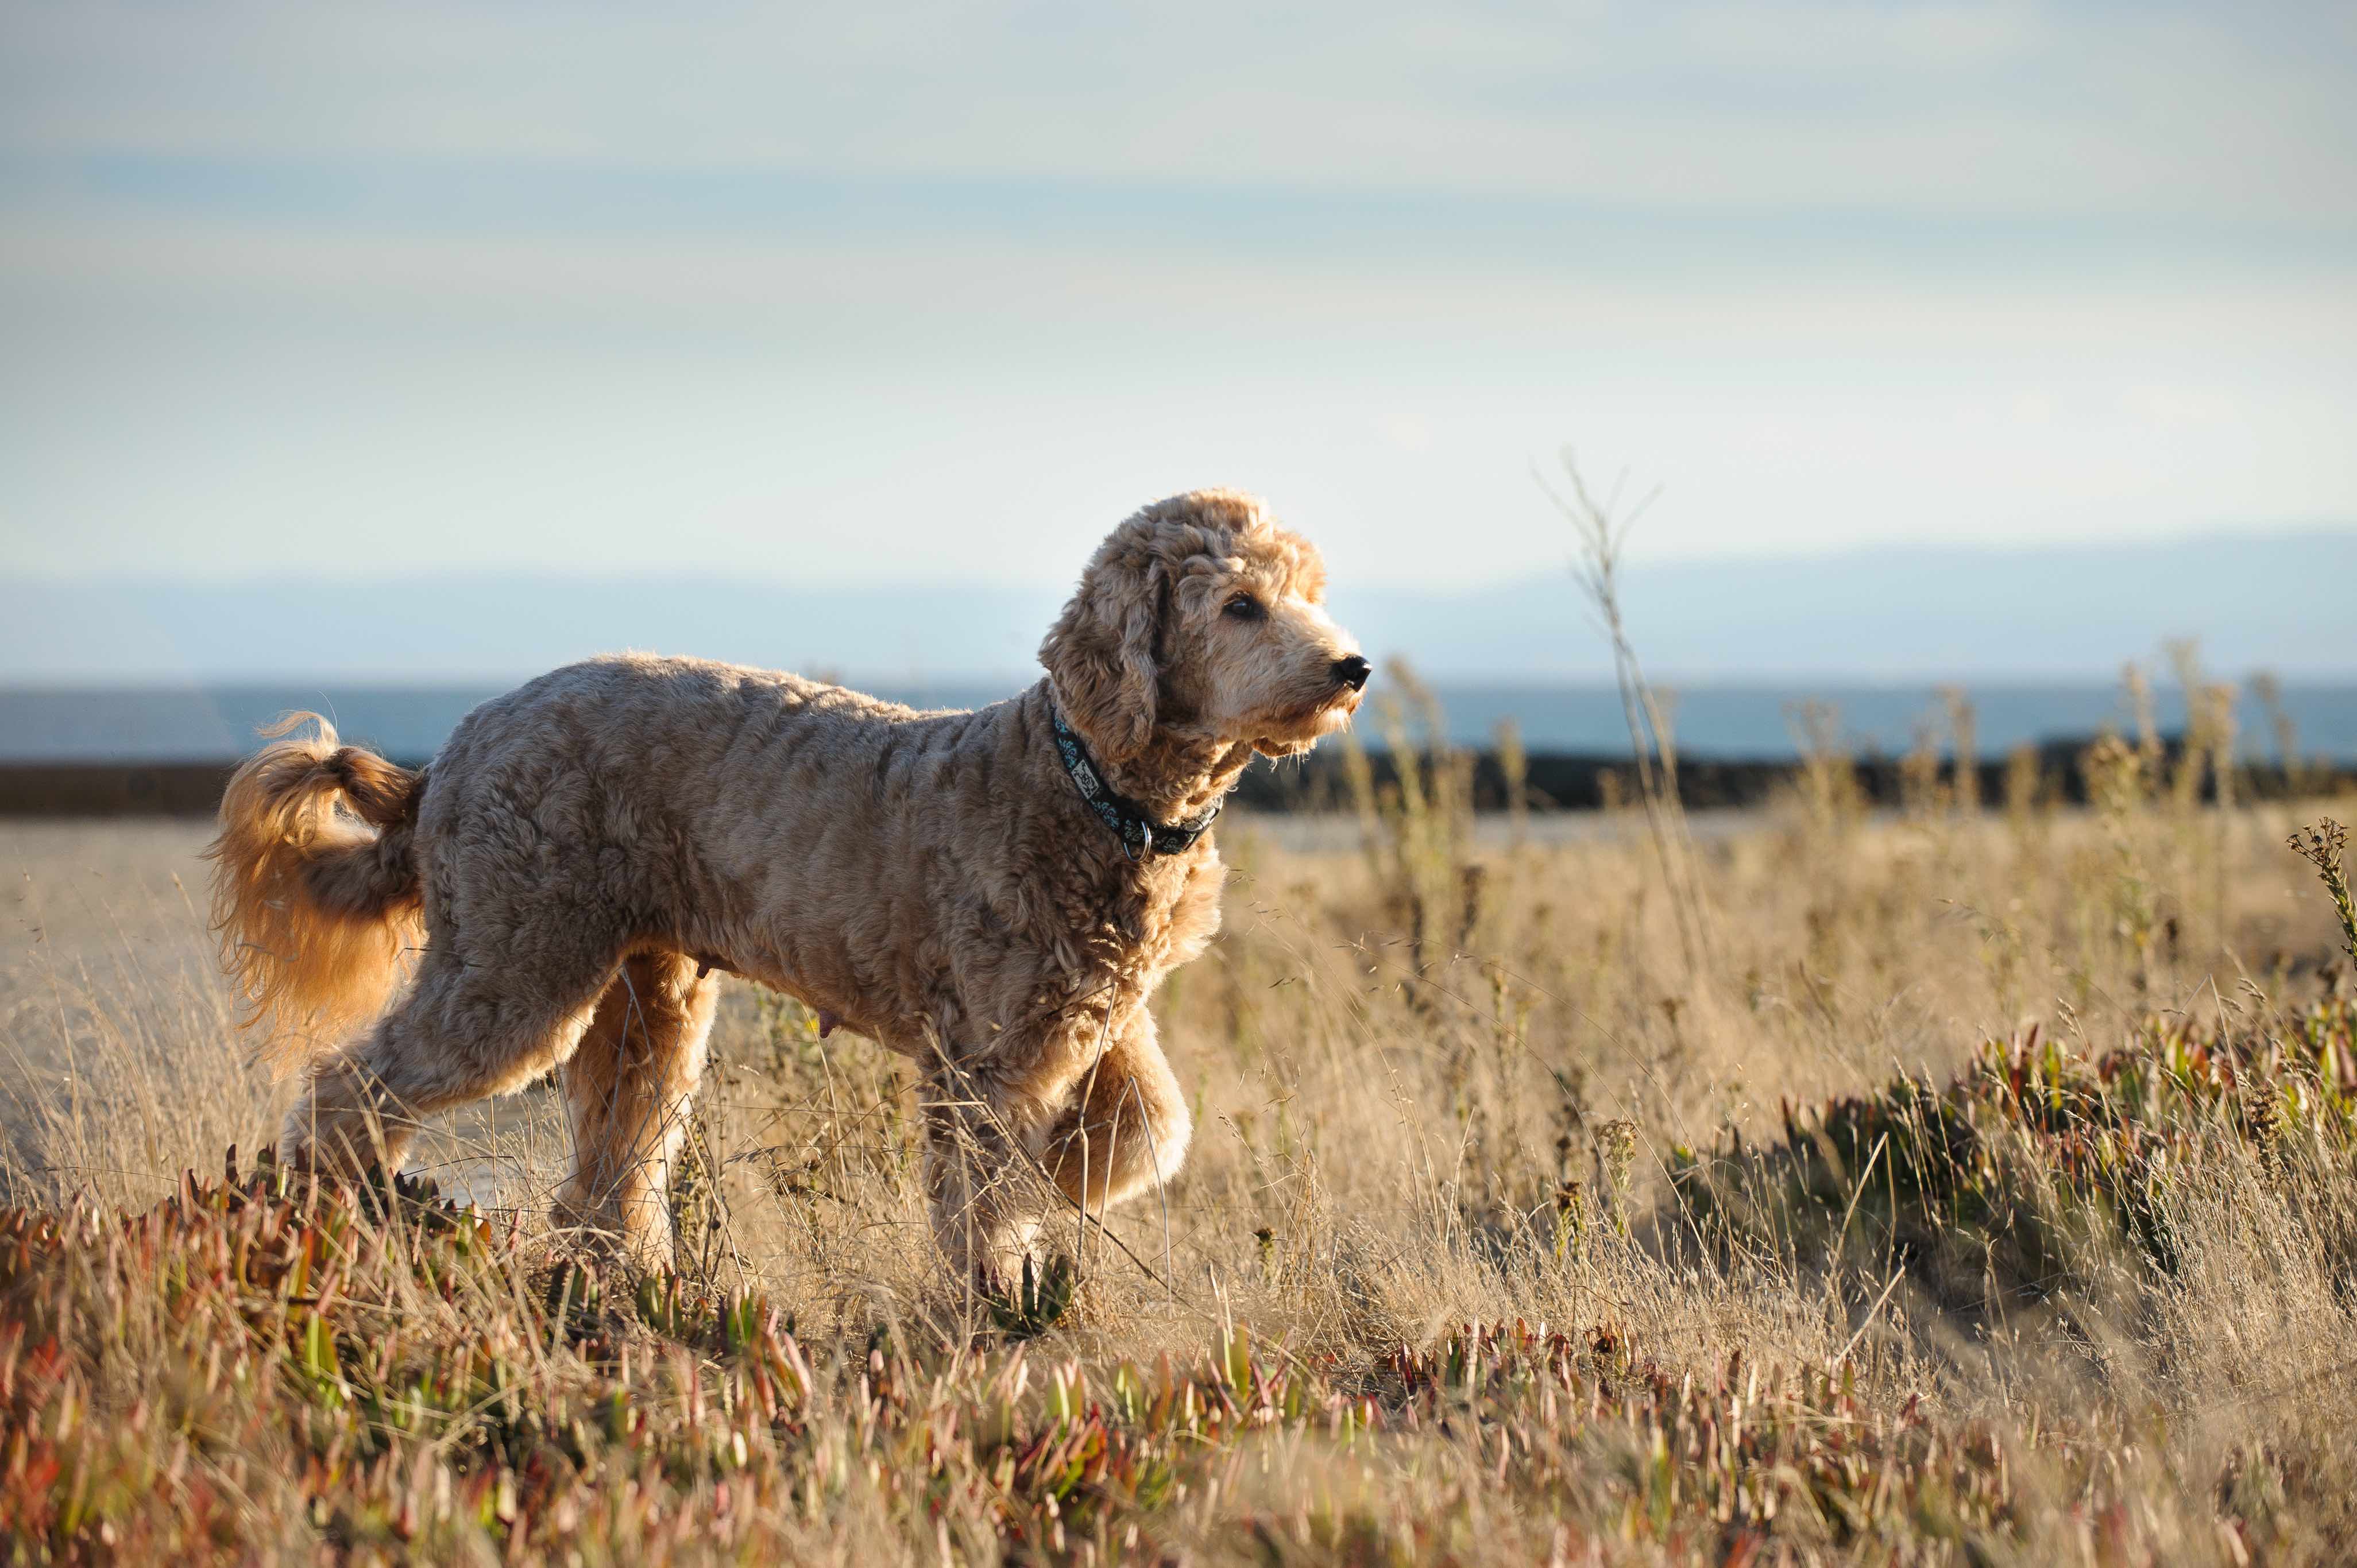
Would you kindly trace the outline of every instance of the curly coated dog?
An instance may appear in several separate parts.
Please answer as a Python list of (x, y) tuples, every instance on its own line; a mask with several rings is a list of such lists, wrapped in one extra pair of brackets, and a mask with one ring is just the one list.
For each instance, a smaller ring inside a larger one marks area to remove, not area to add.
[(213, 905), (228, 965), (280, 1061), (308, 1071), (282, 1137), (282, 1159), (325, 1172), (397, 1167), (421, 1117), (561, 1071), (576, 1157), (557, 1206), (566, 1221), (644, 1256), (661, 1256), (671, 1238), (665, 1186), (713, 1021), (717, 968), (765, 983), (923, 1065), (928, 1193), (936, 1237), (955, 1268), (998, 1286), (1029, 1252), (1048, 1193), (1018, 1167), (1043, 1169), (1071, 1200), (1098, 1210), (1169, 1178), (1187, 1151), (1190, 1120), (1146, 1004), (1164, 975), (1201, 950), (1218, 926), (1222, 869), (1208, 822), (1254, 755), (1295, 755), (1349, 721), (1368, 676), (1368, 663), (1324, 610), (1321, 559), (1245, 494), (1209, 489), (1146, 506), (1105, 540), (1039, 650), (1047, 677), (1016, 697), (975, 712), (919, 712), (788, 673), (631, 653), (570, 665), (473, 710), (427, 767), (414, 773), (338, 739), (315, 714), (316, 733), (279, 739), (240, 767), (221, 804)]

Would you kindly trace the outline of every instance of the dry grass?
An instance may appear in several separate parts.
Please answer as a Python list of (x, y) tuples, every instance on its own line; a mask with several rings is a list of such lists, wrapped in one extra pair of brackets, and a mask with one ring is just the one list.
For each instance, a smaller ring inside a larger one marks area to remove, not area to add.
[(2096, 811), (2050, 811), (2027, 779), (2012, 800), (1968, 814), (1928, 766), (1906, 814), (1869, 819), (1823, 768), (1778, 811), (1693, 833), (1695, 908), (1674, 908), (1642, 821), (1469, 822), (1450, 758), (1433, 758), (1334, 850), (1332, 827), (1233, 822), (1227, 931), (1158, 1004), (1176, 1067), (1198, 1098), (1198, 1146), (1174, 1190), (1081, 1237), (1075, 1289), (995, 1313), (941, 1286), (921, 1209), (909, 1084), (897, 1061), (746, 989), (728, 997), (682, 1186), (678, 1275), (596, 1283), (565, 1266), (535, 1227), (565, 1155), (557, 1105), (537, 1090), (446, 1129), (414, 1167), (477, 1206), (467, 1215), (408, 1191), (352, 1208), (222, 1165), (274, 1126), (272, 1090), (242, 1064), (193, 899), (195, 827), (0, 828), (16, 884), (0, 981), (1, 1195), (0, 1516), (20, 1557), (883, 1561), (1026, 1557), (1491, 1562), (2343, 1562), (2357, 1547), (2357, 1023), (2334, 906), (2285, 838), (2324, 811), (2217, 810), (2123, 744)]

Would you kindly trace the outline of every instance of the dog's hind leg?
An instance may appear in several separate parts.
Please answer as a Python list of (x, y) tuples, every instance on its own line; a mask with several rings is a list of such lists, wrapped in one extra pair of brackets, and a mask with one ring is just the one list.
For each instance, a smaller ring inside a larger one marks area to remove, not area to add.
[(292, 1165), (350, 1173), (378, 1166), (395, 1171), (423, 1117), (445, 1109), (522, 1087), (566, 1058), (581, 1037), (618, 961), (621, 944), (584, 921), (565, 922), (560, 917), (531, 928), (535, 945), (529, 963), (438, 931), (423, 959), (415, 985), (360, 1043), (321, 1061), (286, 1119), (280, 1146), (281, 1159)]
[(668, 1203), (668, 1176), (685, 1131), (688, 1105), (703, 1067), (719, 986), (693, 959), (673, 952), (633, 955), (607, 989), (579, 1045), (562, 1069), (574, 1143), (574, 1169), (556, 1202), (560, 1219), (613, 1240), (627, 1252), (649, 1262), (662, 1262), (672, 1232)]
[(1159, 1047), (1152, 1017), (1142, 1007), (1074, 1089), (1072, 1101), (1047, 1139), (1045, 1160), (1063, 1193), (1095, 1215), (1170, 1178), (1181, 1165), (1191, 1135), (1191, 1119), (1181, 1090)]

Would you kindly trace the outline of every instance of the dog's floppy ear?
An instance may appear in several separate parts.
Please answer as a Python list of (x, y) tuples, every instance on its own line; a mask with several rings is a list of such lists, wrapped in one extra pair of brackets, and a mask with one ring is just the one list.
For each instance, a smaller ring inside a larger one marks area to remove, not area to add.
[(1157, 657), (1158, 622), (1168, 596), (1163, 563), (1146, 551), (1127, 547), (1118, 535), (1099, 553), (1039, 652), (1068, 719), (1103, 762), (1117, 766), (1143, 752), (1155, 726), (1158, 674)]

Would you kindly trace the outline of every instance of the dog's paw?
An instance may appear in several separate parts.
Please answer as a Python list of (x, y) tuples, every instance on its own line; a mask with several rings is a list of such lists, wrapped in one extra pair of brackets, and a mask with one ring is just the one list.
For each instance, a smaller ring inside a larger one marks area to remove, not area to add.
[(977, 1274), (977, 1294), (987, 1305), (994, 1326), (1011, 1338), (1027, 1339), (1041, 1335), (1069, 1316), (1077, 1290), (1078, 1274), (1071, 1261), (1060, 1254), (1048, 1260), (1044, 1266), (1027, 1253), (1021, 1260), (1019, 1283), (1007, 1281), (1000, 1270), (987, 1267)]

